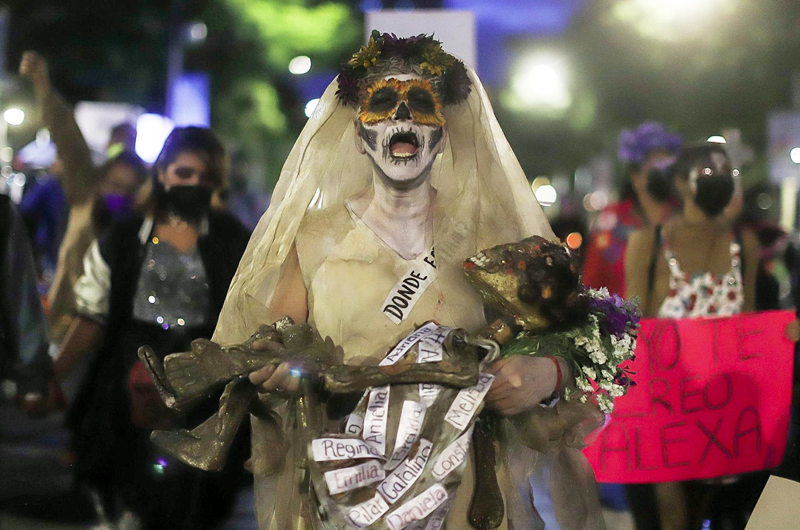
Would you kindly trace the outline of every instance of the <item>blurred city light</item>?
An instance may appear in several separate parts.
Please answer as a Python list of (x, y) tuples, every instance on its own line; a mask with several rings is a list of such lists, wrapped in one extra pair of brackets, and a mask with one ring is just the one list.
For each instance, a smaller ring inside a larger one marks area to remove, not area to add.
[(712, 143), (725, 144), (727, 143), (726, 139), (722, 136), (716, 135), (712, 136), (710, 136), (707, 140), (708, 143)]
[(311, 60), (308, 56), (302, 55), (293, 58), (289, 64), (289, 72), (296, 75), (300, 75), (308, 73), (310, 71), (312, 64)]
[(361, 0), (360, 5), (361, 12), (377, 11), (381, 10), (383, 6), (382, 0)]
[(158, 114), (144, 113), (137, 120), (136, 126), (137, 134), (135, 148), (137, 155), (143, 160), (148, 163), (153, 163), (157, 158), (163, 146), (166, 139), (175, 127), (174, 122), (168, 118)]
[(621, 0), (614, 7), (614, 15), (621, 21), (630, 23), (643, 35), (662, 41), (677, 41), (695, 35), (702, 36), (709, 26), (713, 24), (713, 19), (730, 13), (732, 9), (734, 0)]
[(565, 241), (567, 245), (570, 249), (576, 250), (580, 248), (582, 244), (583, 240), (582, 235), (578, 232), (572, 232), (566, 237)]
[(523, 59), (518, 65), (511, 84), (513, 92), (519, 102), (524, 106), (530, 109), (551, 110), (564, 110), (570, 107), (573, 101), (569, 86), (569, 69), (565, 58), (553, 53), (540, 52)]
[(189, 37), (192, 42), (197, 43), (203, 42), (207, 37), (208, 33), (208, 29), (206, 24), (202, 22), (195, 22), (190, 25), (189, 30)]
[(7, 146), (0, 149), (0, 160), (3, 162), (12, 162), (14, 154), (13, 148)]
[(539, 187), (535, 190), (535, 196), (539, 203), (543, 206), (551, 206), (557, 202), (558, 196), (556, 189), (551, 184), (547, 184)]
[(791, 150), (790, 155), (792, 162), (797, 163), (795, 164), (800, 164), (800, 147), (796, 147)]
[(25, 112), (18, 108), (9, 108), (3, 113), (3, 117), (6, 122), (11, 125), (19, 125), (23, 123), (25, 118)]
[(320, 98), (314, 98), (307, 102), (305, 106), (305, 115), (310, 118), (313, 114), (318, 104), (319, 104)]

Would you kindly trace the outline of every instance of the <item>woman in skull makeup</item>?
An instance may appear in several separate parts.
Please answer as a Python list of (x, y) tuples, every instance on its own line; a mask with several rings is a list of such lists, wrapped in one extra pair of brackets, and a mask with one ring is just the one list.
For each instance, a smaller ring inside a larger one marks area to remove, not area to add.
[(173, 130), (154, 166), (152, 197), (144, 216), (135, 216), (116, 223), (91, 245), (84, 261), (85, 270), (75, 287), (78, 315), (55, 362), (57, 377), (69, 371), (76, 360), (96, 343), (103, 343), (91, 367), (69, 418), (79, 459), (77, 469), (79, 477), (105, 493), (109, 511), (121, 500), (124, 510), (133, 512), (147, 528), (214, 528), (230, 507), (235, 496), (237, 472), (229, 471), (217, 476), (205, 475), (155, 453), (149, 442), (149, 429), (180, 424), (163, 406), (137, 355), (138, 348), (145, 343), (161, 355), (187, 349), (192, 339), (210, 337), (235, 268), (245, 248), (249, 234), (231, 215), (210, 209), (212, 195), (224, 189), (227, 183), (227, 156), (223, 146), (211, 130), (191, 127)]
[[(533, 235), (555, 239), (515, 157), (497, 123), (487, 97), (474, 71), (444, 51), (432, 37), (421, 35), (406, 39), (374, 31), (371, 39), (342, 69), (336, 81), (331, 83), (287, 159), (268, 210), (257, 227), (230, 288), (213, 340), (227, 345), (245, 340), (258, 326), (284, 316), (309, 323), (343, 349), (346, 364), (374, 364), (416, 324), (430, 320), (476, 333), (485, 323), (481, 301), (462, 275), (462, 261), (480, 250)], [(286, 452), (274, 450), (292, 444), (292, 432), (283, 433), (280, 420), (252, 416), (253, 442), (252, 468), (256, 476), (256, 509), (261, 529), (307, 528), (308, 499), (298, 492), (302, 476)], [(489, 370), (496, 378), (486, 398), (488, 406), (502, 415), (531, 414), (557, 389), (557, 367), (548, 359), (520, 356), (495, 363)], [(553, 471), (554, 497), (559, 522), (564, 530), (604, 528), (591, 478), (574, 458), (583, 458), (559, 438), (560, 466)], [(508, 443), (507, 452), (516, 458), (513, 468), (503, 467), (507, 514), (501, 528), (544, 528), (530, 501), (528, 478), (536, 452), (519, 444)], [(253, 372), (251, 381), (267, 391), (286, 394), (297, 388), (298, 380), (289, 364)], [(471, 529), (465, 517), (474, 480), (470, 465), (450, 507), (447, 529)], [(414, 293), (398, 294), (403, 278), (419, 270)], [(575, 480), (583, 484), (576, 495)]]
[[(675, 185), (684, 202), (683, 212), (661, 227), (640, 230), (631, 236), (626, 267), (628, 294), (640, 298), (644, 315), (665, 318), (692, 318), (712, 316), (728, 316), (755, 309), (755, 292), (759, 255), (758, 242), (752, 233), (735, 231), (724, 213), (734, 194), (735, 184), (731, 162), (722, 146), (709, 144), (684, 149), (671, 171)], [(630, 487), (628, 491), (638, 528), (671, 529), (698, 528), (711, 514), (697, 512), (697, 503), (687, 504), (686, 498), (699, 498), (697, 491), (687, 497), (682, 484), (668, 483), (654, 486), (642, 485)], [(727, 492), (712, 501), (713, 508), (723, 506), (734, 528), (744, 527), (747, 503)], [(709, 490), (711, 494), (719, 494), (723, 490)]]
[(682, 143), (681, 137), (668, 131), (663, 125), (656, 123), (644, 123), (635, 130), (623, 130), (619, 138), (619, 159), (625, 164), (629, 179), (624, 185), (622, 200), (605, 208), (596, 219), (585, 257), (583, 280), (588, 286), (596, 288), (606, 287), (613, 293), (625, 294), (625, 273), (624, 258), (629, 235), (645, 226), (655, 226), (665, 222), (674, 208), (672, 181), (666, 169), (673, 163)]

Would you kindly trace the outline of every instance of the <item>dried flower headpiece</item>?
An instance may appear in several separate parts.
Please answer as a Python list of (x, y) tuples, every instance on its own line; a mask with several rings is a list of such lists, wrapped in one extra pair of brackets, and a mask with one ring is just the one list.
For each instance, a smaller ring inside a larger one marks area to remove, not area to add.
[(368, 43), (360, 48), (339, 70), (337, 96), (343, 104), (358, 104), (363, 97), (366, 86), (376, 78), (394, 72), (414, 73), (429, 80), (439, 96), (440, 102), (444, 105), (459, 103), (468, 97), (471, 84), (464, 63), (443, 50), (440, 43), (431, 36), (422, 34), (407, 38), (398, 38), (395, 34), (382, 33), (374, 29)]

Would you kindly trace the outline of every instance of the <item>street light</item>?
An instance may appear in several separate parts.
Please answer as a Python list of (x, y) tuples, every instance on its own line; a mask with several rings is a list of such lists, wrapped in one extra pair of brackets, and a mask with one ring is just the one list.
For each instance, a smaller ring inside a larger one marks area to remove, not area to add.
[(558, 111), (564, 111), (572, 105), (572, 96), (569, 85), (570, 77), (566, 58), (554, 53), (544, 52), (539, 52), (525, 58), (520, 62), (512, 79), (511, 85), (514, 96), (521, 105), (531, 110)]
[(19, 125), (23, 123), (25, 118), (25, 112), (18, 108), (8, 108), (3, 114), (3, 120), (10, 125)]
[(320, 101), (320, 98), (315, 98), (310, 100), (306, 103), (304, 111), (306, 116), (309, 118), (312, 116), (318, 105)]
[(618, 19), (631, 24), (643, 35), (662, 41), (678, 41), (686, 37), (690, 34), (701, 34), (708, 26), (714, 17), (729, 14), (736, 0), (621, 0), (613, 7), (613, 13)]
[(302, 75), (310, 71), (312, 64), (311, 60), (308, 56), (302, 55), (293, 58), (289, 64), (289, 70), (291, 74), (298, 75)]
[(790, 157), (793, 163), (798, 164), (800, 164), (800, 147), (794, 147), (790, 152)]
[(707, 140), (708, 143), (726, 144), (727, 140), (722, 136), (718, 135), (713, 135), (715, 136), (710, 136)]

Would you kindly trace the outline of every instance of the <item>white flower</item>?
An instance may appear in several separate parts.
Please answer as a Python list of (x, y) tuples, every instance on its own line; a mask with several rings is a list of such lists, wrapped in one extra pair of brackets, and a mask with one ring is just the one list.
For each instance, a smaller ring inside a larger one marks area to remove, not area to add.
[(568, 401), (573, 397), (574, 392), (568, 387), (564, 389), (564, 398), (567, 402)]
[(582, 367), (582, 372), (587, 375), (590, 379), (594, 380), (598, 379), (595, 371), (592, 367), (584, 366), (586, 367)]
[(603, 413), (608, 414), (612, 413), (614, 408), (613, 401), (609, 397), (602, 394), (597, 394), (597, 402), (599, 407)]
[(614, 378), (613, 374), (610, 372), (606, 370), (601, 370), (601, 374), (604, 380), (613, 380)]
[(612, 384), (610, 389), (608, 389), (609, 395), (614, 398), (623, 396), (625, 393), (625, 389), (622, 385)]
[(596, 289), (591, 289), (590, 291), (590, 295), (595, 298), (607, 298), (611, 295), (610, 294), (607, 288), (603, 287), (600, 288), (595, 290)]
[(590, 352), (590, 357), (593, 362), (600, 365), (605, 364), (608, 360), (607, 356), (603, 351), (599, 349)]
[(579, 376), (576, 379), (576, 385), (579, 390), (586, 392), (593, 392), (593, 387), (586, 378)]
[(580, 400), (581, 403), (586, 403), (588, 401), (588, 397), (585, 393), (584, 395), (581, 395)]

